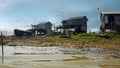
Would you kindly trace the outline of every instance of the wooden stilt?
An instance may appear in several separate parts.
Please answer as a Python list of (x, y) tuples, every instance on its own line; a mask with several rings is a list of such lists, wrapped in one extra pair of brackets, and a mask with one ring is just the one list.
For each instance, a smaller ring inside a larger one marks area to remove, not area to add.
[(1, 31), (1, 39), (2, 51), (2, 56), (4, 56), (4, 52), (3, 45), (3, 36)]
[(2, 53), (2, 62), (3, 64), (4, 56), (4, 51), (3, 44), (4, 46), (3, 41), (3, 36), (1, 31), (1, 41)]

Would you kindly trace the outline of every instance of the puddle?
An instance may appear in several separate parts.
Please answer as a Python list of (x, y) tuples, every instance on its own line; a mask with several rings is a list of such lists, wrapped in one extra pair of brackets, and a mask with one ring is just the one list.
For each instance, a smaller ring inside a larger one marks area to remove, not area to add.
[(71, 59), (65, 59), (62, 61), (72, 61), (85, 60), (90, 60), (90, 58), (83, 56), (80, 57), (76, 56), (71, 56), (75, 58)]
[(4, 65), (0, 65), (0, 68), (14, 68), (16, 67), (12, 67)]
[(13, 53), (13, 55), (53, 55), (55, 53)]
[(83, 56), (79, 57), (81, 56), (71, 56), (73, 57), (68, 59), (67, 57), (67, 59), (57, 60), (34, 60), (31, 62), (46, 62), (59, 61), (73, 61), (86, 60), (93, 60), (93, 59)]
[[(4, 50), (5, 56), (4, 54), (4, 59), (2, 59), (1, 52), (0, 53), (0, 68), (120, 68), (120, 59), (115, 56), (117, 55), (111, 54), (97, 54), (88, 52), (84, 52), (80, 50), (77, 50), (73, 48), (69, 48), (53, 47), (40, 47), (24, 46), (4, 46)], [(0, 49), (1, 51), (1, 47)]]

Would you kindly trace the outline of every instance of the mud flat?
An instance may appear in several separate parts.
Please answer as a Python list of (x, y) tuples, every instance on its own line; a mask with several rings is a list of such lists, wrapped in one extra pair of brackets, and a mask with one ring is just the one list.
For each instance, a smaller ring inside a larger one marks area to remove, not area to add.
[[(47, 47), (41, 47), (25, 46), (4, 46), (5, 55), (3, 59), (4, 60), (0, 62), (0, 68), (120, 68), (120, 59), (117, 55), (117, 54), (118, 53), (114, 54), (108, 50), (108, 53), (105, 49), (105, 52), (100, 52), (103, 51), (101, 48), (84, 48), (78, 49), (70, 47), (70, 48), (67, 47), (65, 48), (57, 46)], [(0, 55), (0, 60), (2, 60), (2, 58)]]

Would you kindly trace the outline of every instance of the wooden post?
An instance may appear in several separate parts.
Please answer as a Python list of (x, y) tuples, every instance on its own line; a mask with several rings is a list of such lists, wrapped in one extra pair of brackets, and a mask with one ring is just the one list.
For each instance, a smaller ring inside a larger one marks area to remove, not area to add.
[(1, 31), (1, 40), (2, 52), (2, 56), (4, 56), (4, 52), (3, 43), (3, 36)]
[(2, 65), (4, 62), (4, 51), (3, 44), (4, 46), (3, 41), (3, 36), (1, 31), (1, 40), (2, 52)]

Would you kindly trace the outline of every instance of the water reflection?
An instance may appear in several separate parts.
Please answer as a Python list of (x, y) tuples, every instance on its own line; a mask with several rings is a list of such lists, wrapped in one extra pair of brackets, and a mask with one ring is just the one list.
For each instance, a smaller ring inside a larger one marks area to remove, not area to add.
[(2, 54), (2, 64), (4, 64), (4, 56)]

